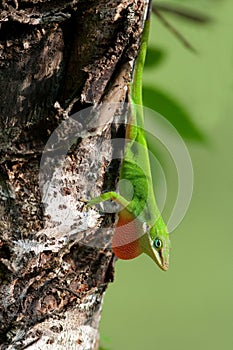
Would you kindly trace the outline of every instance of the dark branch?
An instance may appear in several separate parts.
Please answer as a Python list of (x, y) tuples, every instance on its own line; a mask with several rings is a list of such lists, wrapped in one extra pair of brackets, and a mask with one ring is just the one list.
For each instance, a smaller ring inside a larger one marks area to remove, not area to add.
[(157, 3), (153, 6), (161, 12), (164, 12), (169, 13), (186, 20), (194, 22), (198, 24), (206, 24), (212, 21), (212, 20), (208, 15), (201, 13), (198, 11), (185, 8), (175, 5), (169, 4)]
[(167, 20), (155, 6), (153, 6), (152, 10), (153, 12), (167, 28), (171, 33), (175, 35), (178, 40), (187, 48), (193, 52), (197, 53), (196, 49), (195, 49), (189, 41), (168, 21)]

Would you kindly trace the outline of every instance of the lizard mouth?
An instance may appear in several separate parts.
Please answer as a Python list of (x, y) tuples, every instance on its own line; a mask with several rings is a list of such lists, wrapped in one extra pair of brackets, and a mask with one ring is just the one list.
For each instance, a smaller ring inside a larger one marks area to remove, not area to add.
[(170, 264), (166, 263), (160, 266), (163, 271), (167, 271), (169, 267), (169, 265)]
[(162, 259), (161, 251), (153, 250), (153, 259), (162, 270), (167, 271), (168, 269), (168, 262), (165, 262), (163, 258)]

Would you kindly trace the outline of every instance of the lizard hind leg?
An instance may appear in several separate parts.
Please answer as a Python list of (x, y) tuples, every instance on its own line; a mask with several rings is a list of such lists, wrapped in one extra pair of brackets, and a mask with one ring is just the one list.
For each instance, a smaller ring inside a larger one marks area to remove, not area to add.
[(87, 205), (88, 207), (92, 206), (96, 204), (102, 203), (102, 202), (110, 200), (114, 201), (124, 208), (125, 207), (127, 207), (129, 203), (126, 199), (117, 193), (113, 191), (109, 191), (102, 194), (101, 195), (94, 198), (89, 201), (88, 201)]

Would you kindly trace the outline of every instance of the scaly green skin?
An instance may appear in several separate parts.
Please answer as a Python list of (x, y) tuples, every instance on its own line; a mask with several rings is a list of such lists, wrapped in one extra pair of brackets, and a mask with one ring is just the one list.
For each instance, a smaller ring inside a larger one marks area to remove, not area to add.
[[(143, 252), (150, 256), (162, 270), (168, 270), (169, 258), (170, 242), (166, 226), (157, 207), (153, 189), (151, 173), (147, 144), (144, 132), (144, 121), (142, 105), (142, 76), (147, 47), (150, 19), (146, 19), (139, 52), (134, 69), (134, 77), (129, 99), (131, 112), (130, 119), (126, 132), (126, 137), (129, 141), (125, 149), (125, 153), (121, 168), (120, 179), (128, 180), (134, 188), (133, 197), (130, 202), (124, 197), (127, 197), (127, 185), (122, 184), (123, 196), (115, 192), (109, 192), (102, 194), (88, 202), (88, 206), (96, 204), (110, 199), (115, 201), (120, 204), (123, 208), (118, 215), (119, 217), (117, 227), (113, 239), (113, 250), (118, 257), (124, 259), (131, 259), (137, 256)], [(143, 163), (143, 168), (139, 165)]]

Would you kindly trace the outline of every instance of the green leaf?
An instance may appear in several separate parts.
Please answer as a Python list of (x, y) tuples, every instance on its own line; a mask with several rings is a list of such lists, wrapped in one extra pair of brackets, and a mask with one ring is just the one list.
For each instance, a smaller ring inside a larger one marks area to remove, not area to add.
[(108, 347), (110, 346), (109, 343), (111, 343), (111, 339), (108, 337), (102, 334), (101, 333), (100, 342), (101, 343), (99, 349), (100, 350), (107, 350), (111, 349)]
[(166, 56), (165, 52), (163, 50), (156, 48), (148, 46), (147, 51), (145, 63), (144, 67), (147, 68), (149, 68), (157, 66), (163, 61)]
[(202, 142), (205, 140), (204, 136), (201, 131), (197, 128), (191, 119), (188, 112), (174, 99), (161, 91), (153, 87), (143, 86), (143, 101), (145, 106), (150, 108), (158, 112), (170, 122), (177, 130), (181, 136), (185, 139), (189, 140)]

